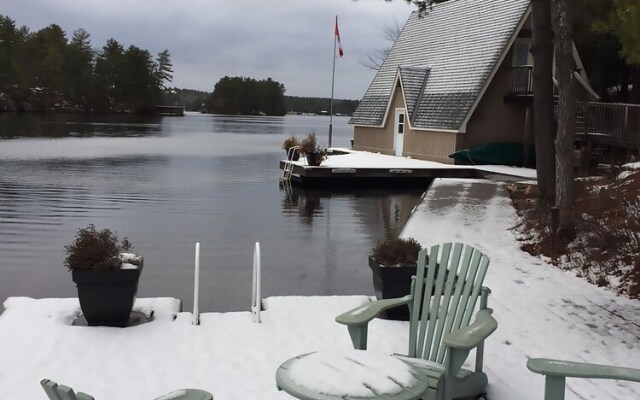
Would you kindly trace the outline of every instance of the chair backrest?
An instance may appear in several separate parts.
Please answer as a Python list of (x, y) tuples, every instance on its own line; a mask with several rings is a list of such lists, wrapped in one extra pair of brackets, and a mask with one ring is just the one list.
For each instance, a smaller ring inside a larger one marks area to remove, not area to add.
[(411, 314), (409, 348), (408, 356), (426, 359), (443, 364), (446, 348), (442, 343), (443, 336), (469, 324), (482, 289), (482, 285), (489, 263), (488, 257), (473, 247), (459, 243), (446, 243), (432, 247), (427, 254), (427, 248), (420, 251), (418, 258), (416, 275), (412, 282), (411, 292), (414, 296), (410, 306)]
[(73, 389), (67, 386), (59, 385), (55, 382), (48, 379), (43, 379), (40, 383), (50, 400), (94, 400), (94, 397), (82, 392), (74, 393)]

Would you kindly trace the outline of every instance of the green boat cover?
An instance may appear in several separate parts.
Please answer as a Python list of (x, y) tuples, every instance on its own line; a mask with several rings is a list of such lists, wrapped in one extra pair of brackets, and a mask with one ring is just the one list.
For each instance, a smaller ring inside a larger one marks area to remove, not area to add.
[[(448, 156), (464, 164), (483, 165), (496, 165), (523, 166), (523, 153), (524, 147), (522, 142), (494, 142), (475, 147), (470, 149), (462, 149)], [(529, 152), (528, 163), (531, 167), (535, 165), (535, 146), (529, 146)]]

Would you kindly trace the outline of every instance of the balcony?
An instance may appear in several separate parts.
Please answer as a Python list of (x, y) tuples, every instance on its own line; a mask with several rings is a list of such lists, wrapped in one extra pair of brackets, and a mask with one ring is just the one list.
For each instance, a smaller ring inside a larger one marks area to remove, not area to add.
[(579, 101), (577, 112), (576, 135), (580, 138), (593, 140), (597, 142), (628, 148), (637, 148), (640, 144), (640, 105), (616, 103), (590, 102), (585, 102)]
[(522, 65), (524, 66), (513, 67), (509, 74), (509, 96), (531, 96), (533, 93), (533, 65)]

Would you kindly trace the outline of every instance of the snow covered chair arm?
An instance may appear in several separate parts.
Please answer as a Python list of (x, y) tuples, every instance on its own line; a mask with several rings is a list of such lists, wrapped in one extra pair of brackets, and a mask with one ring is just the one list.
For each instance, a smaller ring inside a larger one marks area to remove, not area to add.
[(335, 318), (336, 322), (347, 326), (354, 348), (360, 350), (366, 350), (367, 346), (367, 339), (368, 323), (380, 313), (388, 309), (409, 304), (413, 299), (411, 295), (409, 295), (399, 298), (379, 300), (369, 303), (351, 310), (339, 315)]
[[(72, 388), (64, 385), (59, 385), (55, 382), (48, 379), (43, 379), (40, 383), (50, 400), (95, 400), (94, 397), (82, 392), (75, 393)], [(213, 400), (213, 396), (207, 391), (196, 389), (180, 389), (164, 395), (154, 400)]]
[(481, 343), (492, 333), (497, 329), (498, 323), (491, 315), (493, 310), (488, 308), (478, 311), (475, 321), (471, 324), (456, 331), (454, 331), (446, 335), (443, 339), (444, 344), (452, 348), (463, 350), (470, 350), (476, 347)]
[(548, 359), (534, 358), (527, 361), (527, 368), (534, 373), (545, 375), (545, 400), (564, 400), (565, 384), (566, 378), (610, 379), (636, 382), (640, 383), (640, 369), (636, 369), (596, 364)]

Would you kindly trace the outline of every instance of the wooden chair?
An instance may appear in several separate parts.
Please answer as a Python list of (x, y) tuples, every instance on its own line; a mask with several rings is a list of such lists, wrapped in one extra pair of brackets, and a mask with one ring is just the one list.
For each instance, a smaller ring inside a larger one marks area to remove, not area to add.
[(537, 358), (532, 358), (527, 363), (527, 368), (534, 373), (545, 375), (545, 389), (544, 400), (564, 400), (565, 396), (565, 386), (566, 378), (612, 379), (636, 382), (640, 382), (640, 369), (627, 368), (605, 365)]
[[(75, 393), (72, 388), (63, 385), (59, 385), (55, 382), (48, 379), (43, 379), (40, 383), (50, 400), (95, 400), (93, 396), (81, 392)], [(180, 389), (162, 396), (154, 400), (172, 399), (170, 400), (213, 400), (213, 396), (209, 393), (205, 391), (197, 389)]]
[[(482, 285), (489, 263), (488, 257), (473, 247), (459, 243), (432, 246), (428, 254), (426, 248), (419, 252), (416, 275), (412, 281), (410, 294), (401, 298), (376, 301), (338, 316), (336, 321), (347, 326), (355, 349), (367, 349), (367, 324), (381, 311), (401, 305), (408, 305), (410, 310), (409, 346), (407, 356), (396, 356), (419, 368), (429, 378), (429, 388), (421, 398), (443, 400), (482, 394), (487, 384), (487, 376), (482, 372), (484, 340), (497, 328), (497, 322), (492, 316), (492, 310), (487, 307), (487, 300), (490, 290)], [(470, 351), (476, 348), (475, 368), (472, 372), (461, 368)], [(479, 298), (480, 309), (475, 315), (475, 322), (470, 322)]]

